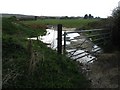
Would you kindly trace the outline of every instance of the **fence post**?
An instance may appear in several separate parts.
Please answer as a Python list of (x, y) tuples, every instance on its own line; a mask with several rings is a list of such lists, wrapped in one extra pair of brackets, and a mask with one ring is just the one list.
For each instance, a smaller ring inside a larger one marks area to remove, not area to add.
[(62, 24), (58, 24), (57, 28), (58, 30), (58, 37), (57, 48), (58, 54), (62, 54)]
[(66, 37), (67, 33), (65, 31), (64, 34), (64, 52), (63, 50), (64, 54), (66, 54)]

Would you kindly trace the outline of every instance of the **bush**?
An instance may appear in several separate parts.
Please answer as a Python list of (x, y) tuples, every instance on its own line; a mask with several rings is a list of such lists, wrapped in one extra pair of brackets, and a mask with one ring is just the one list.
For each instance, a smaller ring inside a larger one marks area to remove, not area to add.
[(112, 40), (113, 44), (119, 47), (120, 49), (120, 39), (119, 41), (120, 37), (120, 7), (116, 7), (118, 8), (114, 9), (112, 14), (113, 18), (113, 22), (114, 26), (113, 24), (112, 36)]

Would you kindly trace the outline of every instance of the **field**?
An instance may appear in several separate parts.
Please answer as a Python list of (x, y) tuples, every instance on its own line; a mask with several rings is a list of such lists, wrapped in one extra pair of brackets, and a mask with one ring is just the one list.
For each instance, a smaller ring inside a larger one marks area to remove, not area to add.
[(35, 21), (31, 20), (33, 21), (23, 21), (21, 22), (27, 25), (33, 25), (31, 24), (38, 25), (54, 25), (61, 24), (65, 27), (79, 28), (87, 28), (89, 23), (91, 23), (99, 21), (101, 19), (39, 19)]

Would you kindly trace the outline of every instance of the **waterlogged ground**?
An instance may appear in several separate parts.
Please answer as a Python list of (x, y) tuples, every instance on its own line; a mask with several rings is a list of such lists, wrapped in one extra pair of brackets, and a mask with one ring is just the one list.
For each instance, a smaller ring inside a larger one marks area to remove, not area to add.
[[(119, 85), (118, 84), (119, 80), (118, 79), (119, 74), (120, 74), (118, 70), (118, 62), (119, 58), (118, 56), (120, 55), (116, 54), (110, 54), (104, 55), (106, 54), (102, 54), (97, 58), (95, 57), (90, 54), (86, 56), (77, 60), (78, 61), (83, 64), (79, 66), (83, 69), (79, 71), (81, 72), (82, 71), (91, 82), (91, 88), (118, 88)], [(72, 51), (76, 50), (76, 47), (75, 49), (74, 44), (79, 44), (85, 40), (86, 39), (84, 35), (77, 33), (71, 33), (66, 36), (66, 41), (67, 39), (66, 43), (67, 45), (66, 50), (69, 54), (70, 51)], [(45, 29), (47, 30), (47, 34), (44, 36), (39, 36), (38, 39), (42, 41), (48, 45), (48, 47), (50, 47), (55, 50), (57, 50), (57, 31), (53, 29)], [(100, 49), (100, 47), (99, 47), (88, 40), (87, 40), (85, 44), (84, 43), (83, 47), (86, 47), (88, 44), (90, 48), (87, 48), (87, 50), (95, 51), (96, 50)], [(87, 54), (88, 54), (88, 53), (84, 51), (86, 50), (80, 50), (80, 49), (76, 51), (73, 55), (78, 55), (76, 54), (83, 53), (79, 55), (82, 55), (80, 56)], [(69, 31), (68, 27), (67, 29), (63, 31), (62, 32), (63, 35), (65, 31), (68, 32), (69, 32)], [(69, 39), (73, 39), (76, 38), (80, 38), (76, 40), (69, 41)], [(62, 39), (62, 45), (64, 45), (64, 36)], [(76, 57), (71, 57), (73, 59), (77, 58), (79, 56), (74, 56)], [(37, 38), (33, 38), (31, 39), (37, 40)], [(66, 55), (69, 56), (69, 58), (71, 54)], [(89, 63), (89, 64), (87, 63), (88, 61)], [(70, 29), (73, 30), (75, 29)], [(92, 45), (92, 49), (91, 47)]]
[[(100, 49), (98, 46), (94, 45), (91, 41), (87, 40), (86, 41), (84, 40), (86, 39), (85, 36), (81, 35), (83, 34), (75, 33), (70, 33), (66, 35), (66, 43), (67, 47), (66, 45), (66, 50), (69, 54), (67, 55), (70, 56), (71, 56), (71, 54), (74, 56), (70, 58), (75, 59), (78, 57), (80, 57), (84, 55), (89, 54), (84, 50), (78, 49), (77, 51), (76, 49), (76, 46), (73, 46), (77, 44), (79, 46), (81, 43), (86, 42), (82, 45), (83, 48), (88, 47), (87, 50), (92, 51), (96, 51), (94, 50)], [(48, 45), (48, 47), (50, 47), (55, 50), (57, 50), (57, 30), (54, 30), (54, 28), (52, 29), (47, 29), (46, 28), (47, 32), (45, 36), (40, 36), (37, 38)], [(83, 63), (85, 63), (90, 62), (88, 61), (94, 62), (90, 60), (92, 60), (96, 59), (95, 57), (90, 54), (86, 56), (76, 60)], [(72, 28), (74, 29), (70, 28), (71, 29), (67, 28), (64, 28), (62, 32), (63, 36), (62, 37), (62, 45), (64, 45), (64, 32), (70, 32), (72, 29), (72, 31), (76, 29)], [(76, 51), (73, 53), (69, 53), (70, 51), (74, 51), (75, 49)], [(71, 41), (68, 39), (76, 39), (74, 38), (79, 38), (75, 40), (71, 40)], [(79, 55), (76, 55), (80, 53), (83, 53)], [(96, 48), (97, 46), (99, 48)]]

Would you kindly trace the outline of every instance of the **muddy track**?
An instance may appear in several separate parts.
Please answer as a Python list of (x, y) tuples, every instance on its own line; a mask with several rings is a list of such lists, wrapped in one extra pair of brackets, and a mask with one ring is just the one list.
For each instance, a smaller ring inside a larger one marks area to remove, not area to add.
[(112, 54), (101, 54), (98, 58), (98, 59), (88, 66), (89, 70), (89, 71), (86, 72), (86, 76), (91, 82), (91, 88), (119, 88), (120, 90), (119, 86), (120, 86), (119, 80), (119, 76), (120, 74), (118, 62), (120, 57), (118, 53), (114, 53)]

